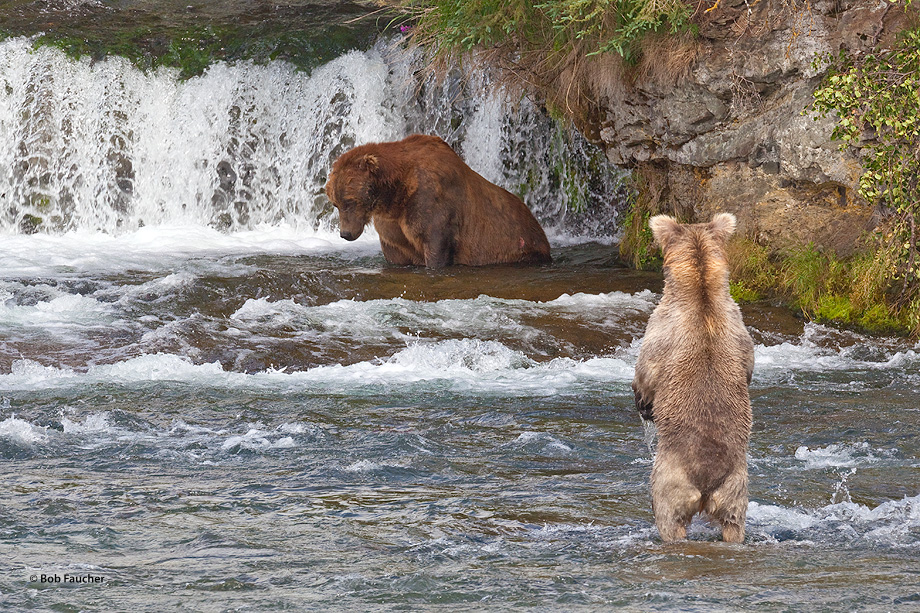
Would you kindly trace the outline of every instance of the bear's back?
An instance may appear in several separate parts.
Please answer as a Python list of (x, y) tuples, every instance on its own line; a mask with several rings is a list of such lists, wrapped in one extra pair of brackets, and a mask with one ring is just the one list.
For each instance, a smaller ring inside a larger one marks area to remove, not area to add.
[(751, 416), (748, 386), (754, 359), (752, 340), (743, 322), (740, 309), (728, 292), (728, 270), (724, 252), (725, 237), (713, 231), (712, 224), (682, 225), (671, 234), (663, 233), (665, 287), (662, 299), (649, 320), (637, 370), (637, 382), (641, 386), (646, 379), (652, 390), (638, 390), (653, 398), (653, 413), (661, 445), (677, 444), (697, 462), (706, 462), (709, 456), (743, 452), (750, 430)]
[[(411, 152), (418, 166), (419, 184), (426, 178), (440, 189), (435, 200), (415, 203), (421, 207), (431, 207), (447, 209), (457, 232), (452, 263), (475, 266), (498, 263), (547, 263), (551, 261), (549, 244), (542, 227), (521, 199), (499, 186), (487, 180), (465, 163), (453, 149), (439, 137), (426, 135), (412, 135), (400, 142), (407, 155)], [(439, 211), (431, 210), (435, 217)]]

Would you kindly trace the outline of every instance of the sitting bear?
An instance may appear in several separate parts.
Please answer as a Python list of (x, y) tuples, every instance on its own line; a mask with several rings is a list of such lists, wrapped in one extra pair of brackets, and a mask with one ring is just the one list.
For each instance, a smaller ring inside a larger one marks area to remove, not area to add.
[(542, 228), (524, 203), (514, 195), (485, 179), (467, 166), (448, 144), (438, 137), (416, 134), (397, 142), (366, 144), (347, 151), (335, 161), (326, 185), (326, 193), (339, 212), (340, 235), (347, 240), (356, 240), (361, 234), (366, 224), (372, 220), (379, 235), (383, 254), (388, 262), (398, 265), (420, 265), (435, 268), (456, 264), (473, 266), (510, 263), (547, 263), (551, 261), (549, 244)]
[(752, 416), (748, 389), (754, 364), (754, 347), (737, 305), (730, 296), (725, 244), (737, 225), (734, 215), (723, 213), (715, 215), (710, 223), (683, 225), (663, 214), (651, 217), (649, 224), (656, 242), (662, 247), (665, 283), (662, 300), (650, 317), (637, 362), (633, 384), (637, 407), (642, 417), (655, 422), (659, 441), (650, 479), (655, 521), (663, 541), (685, 539), (687, 527), (695, 513), (704, 512), (721, 527), (723, 541), (743, 542), (748, 501), (746, 455), (751, 428)]

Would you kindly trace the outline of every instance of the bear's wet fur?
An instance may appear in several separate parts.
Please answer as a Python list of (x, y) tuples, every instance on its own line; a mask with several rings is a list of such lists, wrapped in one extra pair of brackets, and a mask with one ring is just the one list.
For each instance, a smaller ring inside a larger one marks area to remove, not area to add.
[(472, 266), (517, 263), (538, 264), (551, 262), (549, 243), (542, 228), (525, 204), (511, 193), (485, 179), (466, 165), (450, 146), (439, 137), (415, 134), (396, 142), (366, 144), (347, 151), (334, 162), (326, 186), (326, 194), (339, 211), (340, 235), (348, 241), (360, 237), (366, 224), (372, 221), (379, 235), (384, 256), (391, 264), (424, 266), (435, 268), (456, 264)]
[(681, 224), (665, 214), (652, 217), (648, 223), (663, 253), (665, 285), (662, 299), (650, 317), (636, 366), (633, 387), (637, 407), (643, 418), (655, 421), (658, 443), (651, 475), (653, 510), (660, 536), (665, 542), (683, 539), (694, 514), (704, 511), (722, 530), (723, 541), (743, 542), (748, 499), (747, 452), (752, 420), (749, 389), (754, 362), (754, 347), (738, 306), (730, 296), (725, 246), (737, 223), (732, 214), (719, 213), (709, 223)]

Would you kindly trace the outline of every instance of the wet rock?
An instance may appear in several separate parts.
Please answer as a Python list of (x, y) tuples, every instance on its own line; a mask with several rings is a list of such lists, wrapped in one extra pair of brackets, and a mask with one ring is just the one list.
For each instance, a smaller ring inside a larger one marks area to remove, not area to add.
[(813, 240), (844, 254), (852, 250), (855, 239), (871, 225), (869, 206), (856, 195), (861, 168), (857, 154), (840, 150), (839, 143), (831, 140), (835, 117), (819, 119), (809, 112), (813, 92), (821, 81), (825, 67), (815, 60), (843, 49), (857, 54), (888, 43), (905, 22), (903, 12), (885, 2), (861, 0), (812, 2), (809, 7), (784, 0), (753, 2), (722, 0), (718, 8), (701, 21), (697, 56), (685, 78), (676, 84), (639, 80), (631, 90), (600, 103), (601, 125), (596, 130), (612, 162), (631, 167), (651, 162), (679, 176), (687, 167), (705, 171), (711, 179), (683, 194), (672, 180), (670, 199), (702, 200), (706, 204), (693, 207), (706, 219), (716, 210), (734, 211), (741, 223), (740, 230), (778, 249)]
[(853, 252), (859, 238), (874, 226), (873, 210), (862, 201), (853, 197), (854, 191), (834, 182), (789, 181), (783, 174), (767, 172), (766, 164), (755, 169), (745, 162), (727, 162), (710, 168), (710, 175), (701, 189), (703, 195), (695, 211), (697, 218), (707, 219), (719, 211), (733, 212), (747, 236), (778, 251), (787, 251), (812, 243), (819, 249), (833, 251), (842, 257)]
[(19, 224), (19, 231), (23, 234), (34, 234), (38, 232), (42, 225), (43, 221), (41, 217), (26, 213), (21, 217)]

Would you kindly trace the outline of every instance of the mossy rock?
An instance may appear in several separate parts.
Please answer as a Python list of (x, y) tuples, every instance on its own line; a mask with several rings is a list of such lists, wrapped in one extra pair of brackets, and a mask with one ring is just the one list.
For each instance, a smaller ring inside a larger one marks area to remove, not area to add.
[[(221, 0), (202, 4), (166, 0), (155, 5), (130, 3), (85, 4), (78, 12), (35, 0), (16, 3), (5, 17), (0, 39), (18, 36), (36, 37), (36, 44), (54, 46), (75, 58), (88, 56), (97, 61), (111, 55), (125, 57), (143, 71), (163, 66), (178, 68), (183, 79), (198, 75), (214, 62), (249, 60), (261, 63), (284, 59), (302, 70), (309, 71), (351, 49), (368, 49), (381, 33), (389, 31), (397, 12), (379, 11), (373, 2), (320, 5), (286, 4), (282, 1), (267, 6)], [(39, 12), (44, 16), (40, 21), (33, 17)]]
[(42, 217), (26, 213), (19, 221), (19, 229), (21, 233), (29, 235), (39, 232), (44, 221)]

